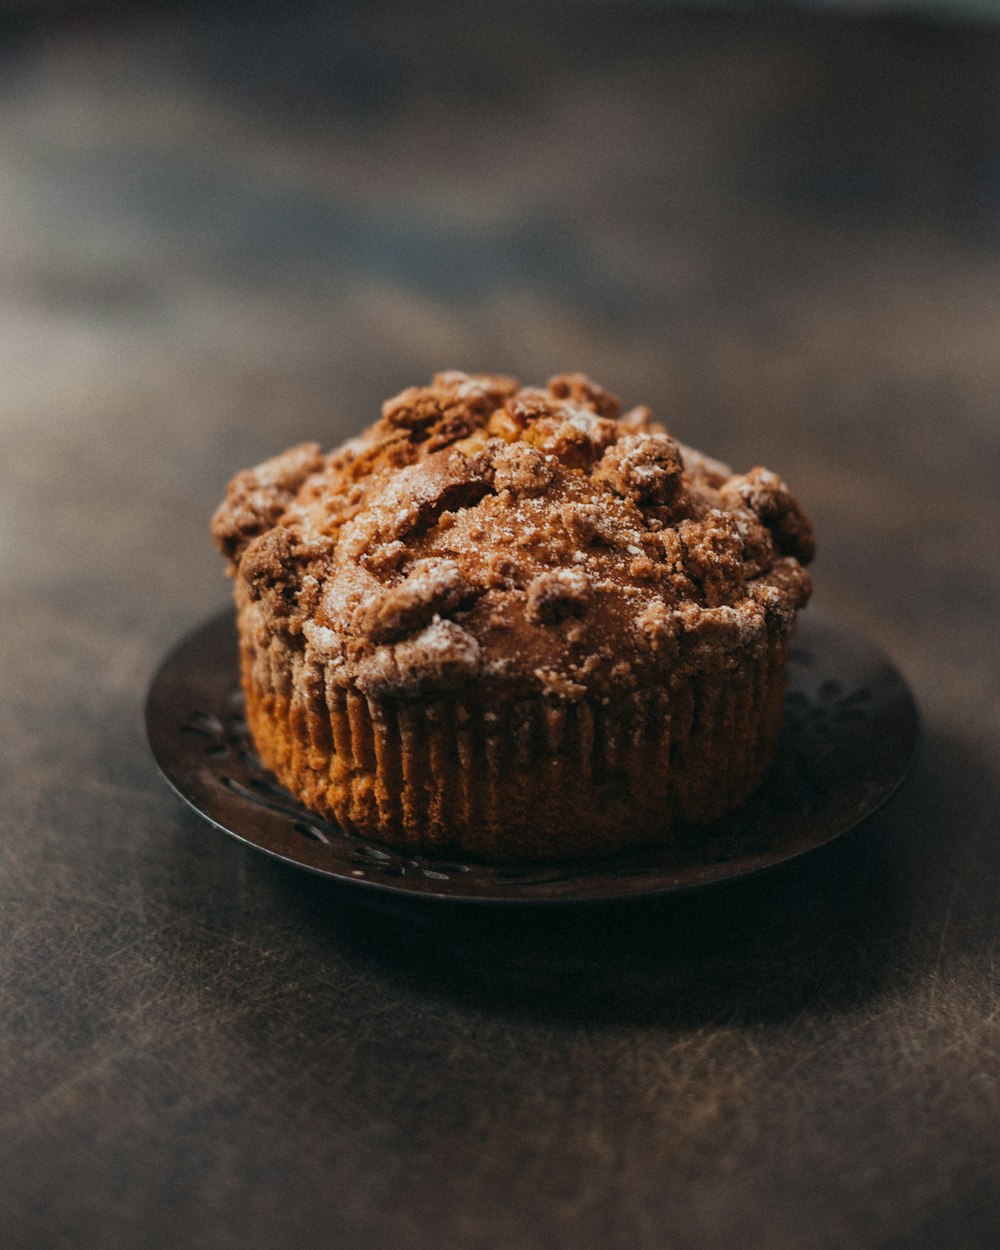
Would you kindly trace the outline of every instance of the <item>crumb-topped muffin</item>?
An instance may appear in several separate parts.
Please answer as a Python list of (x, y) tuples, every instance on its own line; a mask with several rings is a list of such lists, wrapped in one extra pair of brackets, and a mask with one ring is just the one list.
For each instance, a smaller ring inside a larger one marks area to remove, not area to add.
[(582, 375), (557, 376), (544, 388), (523, 388), (507, 377), (447, 372), (386, 402), (379, 422), (332, 454), (306, 443), (234, 478), (212, 526), (235, 579), (242, 675), (250, 728), (262, 760), (305, 805), (354, 832), (413, 850), (468, 854), (496, 860), (596, 855), (668, 840), (672, 827), (711, 822), (751, 794), (773, 759), (780, 731), (787, 646), (796, 611), (807, 602), (814, 542), (809, 520), (784, 483), (766, 468), (739, 474), (679, 444), (640, 407), (622, 415), (616, 399)]

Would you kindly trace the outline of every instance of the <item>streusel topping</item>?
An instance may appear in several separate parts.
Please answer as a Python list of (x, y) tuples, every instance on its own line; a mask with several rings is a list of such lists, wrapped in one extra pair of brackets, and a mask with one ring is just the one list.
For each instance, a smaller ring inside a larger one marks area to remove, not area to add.
[(270, 628), (297, 639), (326, 662), (331, 678), (375, 696), (421, 696), (474, 683), (487, 696), (602, 697), (695, 670), (733, 668), (777, 629), (787, 630), (811, 591), (805, 565), (815, 553), (809, 518), (779, 476), (761, 467), (740, 475), (676, 442), (642, 406), (623, 415), (616, 399), (580, 373), (556, 377), (544, 388), (521, 388), (510, 378), (449, 372), (436, 375), (430, 387), (409, 388), (383, 406), (382, 418), (357, 439), (324, 456), (316, 444), (304, 444), (234, 478), (212, 524), (215, 539), (237, 577), (240, 600), (255, 602)]

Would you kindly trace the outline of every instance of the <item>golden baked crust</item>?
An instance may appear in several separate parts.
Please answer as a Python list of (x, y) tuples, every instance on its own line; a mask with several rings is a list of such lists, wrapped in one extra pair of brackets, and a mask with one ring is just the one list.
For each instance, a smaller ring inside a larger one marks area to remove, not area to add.
[(672, 821), (711, 820), (750, 792), (772, 758), (780, 725), (784, 652), (796, 610), (807, 602), (814, 540), (808, 519), (781, 479), (761, 467), (740, 476), (678, 443), (640, 407), (622, 416), (617, 400), (581, 374), (559, 376), (542, 388), (522, 388), (506, 377), (441, 373), (429, 387), (409, 389), (384, 405), (381, 421), (328, 456), (307, 443), (235, 478), (213, 522), (213, 532), (235, 575), (249, 720), (264, 760), (310, 806), (359, 831), (415, 847), (438, 846), (495, 856), (589, 853), (661, 838)]

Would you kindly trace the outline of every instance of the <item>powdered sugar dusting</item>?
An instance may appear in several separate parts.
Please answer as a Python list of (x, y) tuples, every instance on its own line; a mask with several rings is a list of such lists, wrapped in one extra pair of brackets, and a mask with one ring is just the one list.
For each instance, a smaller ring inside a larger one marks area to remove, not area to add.
[(642, 682), (661, 682), (678, 669), (727, 666), (734, 651), (754, 651), (775, 630), (786, 631), (810, 590), (803, 566), (814, 549), (808, 519), (779, 475), (758, 467), (742, 475), (678, 443), (640, 407), (622, 417), (618, 401), (582, 374), (560, 375), (543, 388), (521, 388), (508, 377), (440, 372), (429, 387), (412, 387), (384, 404), (382, 420), (326, 458), (310, 443), (236, 478), (217, 522), (217, 538), (276, 631), (302, 632), (307, 648), (369, 693), (420, 695), (473, 682), (504, 697), (543, 692), (556, 699), (603, 698)]

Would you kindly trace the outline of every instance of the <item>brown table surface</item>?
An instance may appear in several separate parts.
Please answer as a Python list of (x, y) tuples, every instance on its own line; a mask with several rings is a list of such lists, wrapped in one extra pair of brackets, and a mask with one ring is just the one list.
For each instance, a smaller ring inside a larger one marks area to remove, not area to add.
[[(566, 4), (494, 6), (275, 6), (272, 16), (162, 5), (130, 17), (10, 18), (0, 28), (0, 962), (0, 1244), (7, 1248), (616, 1247), (933, 1250), (1000, 1245), (1000, 1058), (997, 613), (1000, 566), (1000, 36), (990, 28)], [(381, 399), (445, 366), (509, 371), (531, 380), (582, 367), (631, 402), (648, 400), (682, 437), (736, 463), (778, 467), (812, 508), (821, 543), (815, 599), (892, 654), (920, 700), (925, 730), (915, 771), (889, 807), (832, 847), (757, 880), (654, 904), (575, 913), (393, 918), (216, 834), (167, 792), (146, 750), (140, 715), (150, 677), (168, 646), (226, 603), (227, 587), (206, 523), (230, 473), (306, 437), (333, 444), (372, 418)]]

